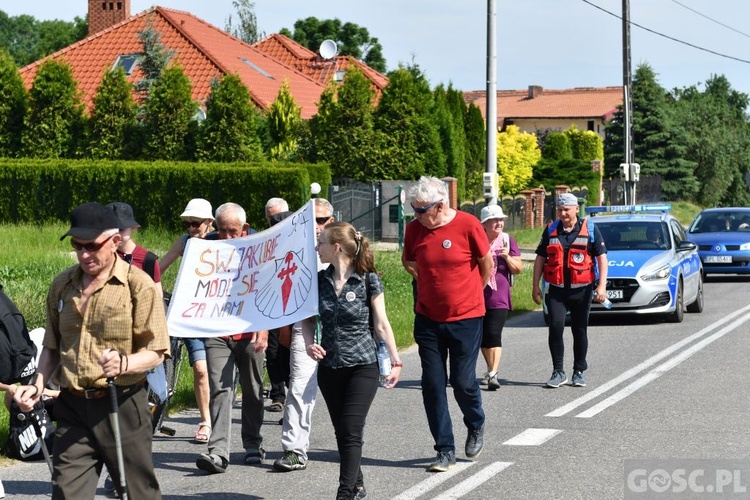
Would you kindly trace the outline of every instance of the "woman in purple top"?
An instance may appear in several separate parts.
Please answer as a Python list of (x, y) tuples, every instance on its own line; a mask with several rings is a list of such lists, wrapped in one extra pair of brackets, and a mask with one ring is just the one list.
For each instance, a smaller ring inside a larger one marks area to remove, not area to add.
[(519, 274), (523, 268), (520, 251), (516, 240), (508, 234), (503, 232), (506, 216), (500, 206), (491, 205), (482, 209), (480, 219), (489, 240), (493, 257), (493, 270), (491, 279), (484, 289), (484, 293), (486, 312), (484, 318), (481, 350), (487, 365), (487, 370), (481, 382), (482, 385), (487, 385), (489, 390), (497, 390), (500, 386), (497, 375), (502, 349), (502, 332), (508, 313), (512, 308), (510, 288), (511, 274)]

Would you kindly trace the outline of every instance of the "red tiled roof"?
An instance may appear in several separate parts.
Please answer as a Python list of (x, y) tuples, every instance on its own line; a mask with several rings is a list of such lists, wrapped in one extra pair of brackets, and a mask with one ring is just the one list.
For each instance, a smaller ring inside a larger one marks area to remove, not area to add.
[[(497, 91), (497, 122), (501, 127), (505, 119), (574, 118), (601, 118), (608, 122), (622, 103), (622, 87), (613, 87), (593, 88), (589, 87), (560, 90), (543, 89), (538, 88), (541, 94), (531, 99), (529, 90)], [(463, 93), (465, 102), (474, 104), (479, 107), (484, 117), (486, 110), (486, 91), (471, 91)]]
[(359, 68), (371, 81), (376, 94), (376, 99), (378, 99), (383, 89), (388, 83), (388, 78), (362, 62), (350, 56), (337, 56), (330, 60), (326, 60), (293, 40), (281, 34), (273, 34), (254, 44), (254, 47), (280, 62), (306, 75), (315, 81), (324, 85), (334, 79), (337, 71), (345, 71), (352, 66)]
[[(317, 104), (324, 86), (305, 75), (189, 13), (160, 7), (153, 7), (116, 25), (76, 43), (21, 69), (20, 73), (27, 88), (31, 87), (39, 65), (47, 59), (64, 60), (70, 65), (86, 106), (90, 108), (93, 98), (105, 72), (112, 68), (118, 56), (138, 53), (143, 50), (137, 34), (151, 24), (160, 34), (162, 44), (168, 49), (174, 51), (173, 62), (180, 64), (193, 85), (193, 99), (204, 103), (210, 93), (211, 81), (227, 74), (237, 74), (248, 88), (254, 102), (262, 109), (267, 109), (276, 98), (280, 87), (285, 80), (289, 80), (291, 92), (302, 109), (302, 118), (309, 118), (317, 112)], [(137, 70), (130, 78), (134, 83), (142, 76)]]

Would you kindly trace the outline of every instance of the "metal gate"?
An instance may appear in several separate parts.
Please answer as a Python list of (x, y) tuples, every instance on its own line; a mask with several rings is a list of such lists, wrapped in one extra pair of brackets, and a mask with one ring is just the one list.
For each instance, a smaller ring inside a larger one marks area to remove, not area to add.
[(366, 183), (344, 179), (336, 179), (329, 187), (329, 200), (334, 208), (334, 215), (336, 220), (350, 223), (372, 241), (378, 241), (382, 238), (381, 211), (376, 209), (380, 204), (380, 185), (376, 182)]

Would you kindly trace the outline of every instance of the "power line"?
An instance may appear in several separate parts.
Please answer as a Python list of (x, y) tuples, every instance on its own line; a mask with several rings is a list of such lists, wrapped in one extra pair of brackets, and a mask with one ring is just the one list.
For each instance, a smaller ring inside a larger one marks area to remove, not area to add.
[(676, 0), (671, 1), (675, 3), (686, 9), (691, 11), (696, 14), (724, 27), (739, 34), (744, 36), (750, 38), (750, 35), (747, 34), (730, 26), (712, 18)]
[[(631, 21), (630, 24), (651, 33), (687, 46), (725, 58), (734, 60), (740, 62), (750, 64), (750, 60), (747, 60), (721, 53), (695, 45), (659, 32), (643, 26)], [(580, 0), (585, 3), (606, 13), (616, 18), (622, 20), (621, 16), (613, 13), (587, 0)]]

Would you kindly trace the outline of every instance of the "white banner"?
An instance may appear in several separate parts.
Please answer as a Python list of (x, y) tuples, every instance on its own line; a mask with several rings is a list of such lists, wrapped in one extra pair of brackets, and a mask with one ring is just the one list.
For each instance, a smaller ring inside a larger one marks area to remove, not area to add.
[(212, 337), (277, 328), (318, 314), (317, 263), (314, 213), (313, 202), (311, 201), (291, 216), (265, 231), (244, 237), (227, 240), (209, 240), (190, 238), (184, 252), (167, 315), (169, 335), (179, 337)]

